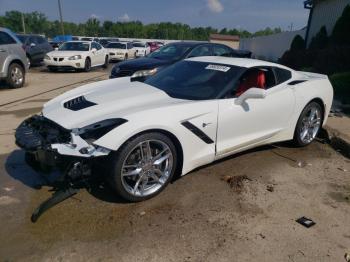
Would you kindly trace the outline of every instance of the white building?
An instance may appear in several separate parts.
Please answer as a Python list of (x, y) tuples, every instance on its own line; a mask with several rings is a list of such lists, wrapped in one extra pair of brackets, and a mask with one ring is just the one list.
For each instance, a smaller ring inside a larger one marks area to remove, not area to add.
[(308, 0), (304, 2), (304, 7), (310, 10), (308, 25), (306, 35), (306, 41), (308, 46), (312, 39), (320, 30), (322, 26), (326, 26), (327, 31), (328, 35), (331, 35), (334, 27), (338, 19), (342, 14), (345, 7), (350, 4), (350, 0)]

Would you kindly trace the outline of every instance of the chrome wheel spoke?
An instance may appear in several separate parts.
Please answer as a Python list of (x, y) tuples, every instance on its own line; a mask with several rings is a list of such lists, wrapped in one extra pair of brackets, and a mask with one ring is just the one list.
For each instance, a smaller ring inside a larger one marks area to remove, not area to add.
[(129, 153), (125, 159), (122, 167), (121, 178), (122, 184), (127, 192), (135, 196), (146, 196), (157, 192), (164, 186), (169, 178), (173, 168), (173, 156), (169, 146), (162, 141), (158, 140), (145, 140), (135, 146)]
[(141, 168), (137, 168), (131, 171), (126, 172), (124, 173), (123, 171), (122, 176), (136, 176), (140, 174), (142, 169)]

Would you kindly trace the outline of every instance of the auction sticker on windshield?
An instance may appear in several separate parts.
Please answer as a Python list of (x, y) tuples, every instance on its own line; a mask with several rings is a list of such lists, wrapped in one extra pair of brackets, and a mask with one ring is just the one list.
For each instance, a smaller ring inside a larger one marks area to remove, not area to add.
[(210, 64), (204, 69), (213, 70), (225, 72), (229, 71), (231, 68), (232, 67), (218, 65)]

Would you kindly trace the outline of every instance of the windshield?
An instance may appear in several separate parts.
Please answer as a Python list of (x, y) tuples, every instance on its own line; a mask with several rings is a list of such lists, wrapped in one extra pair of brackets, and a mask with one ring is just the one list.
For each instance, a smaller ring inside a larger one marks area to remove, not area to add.
[(126, 49), (126, 44), (120, 43), (110, 43), (107, 45), (107, 48), (124, 49)]
[(158, 59), (166, 60), (170, 60), (175, 61), (181, 59), (182, 57), (192, 46), (190, 45), (180, 44), (182, 45), (176, 44), (171, 44), (164, 46), (159, 49), (148, 55), (148, 57)]
[(239, 76), (242, 68), (235, 66), (204, 62), (184, 61), (180, 61), (146, 80), (145, 83), (164, 91), (170, 96), (174, 98), (192, 100), (205, 100), (218, 98), (225, 90), (231, 86), (233, 87), (236, 80)]
[(22, 35), (17, 35), (17, 38), (23, 43), (25, 43), (28, 38), (28, 36)]
[(83, 42), (65, 42), (60, 46), (58, 50), (63, 51), (89, 51), (90, 45), (89, 43)]
[(145, 47), (145, 44), (141, 43), (133, 43), (133, 46), (136, 47)]

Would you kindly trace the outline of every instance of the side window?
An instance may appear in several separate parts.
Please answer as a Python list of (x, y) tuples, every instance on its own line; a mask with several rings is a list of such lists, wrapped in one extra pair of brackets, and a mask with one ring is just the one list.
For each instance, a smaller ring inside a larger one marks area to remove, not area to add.
[(97, 50), (103, 49), (102, 48), (102, 47), (99, 43), (95, 43)]
[(39, 44), (41, 44), (45, 43), (45, 39), (43, 37), (37, 36), (36, 38), (36, 42)]
[(213, 55), (216, 56), (231, 56), (232, 50), (228, 47), (221, 45), (214, 45), (213, 48)]
[(37, 42), (36, 37), (32, 36), (33, 37), (29, 37), (29, 40), (28, 45), (31, 45), (32, 43), (37, 44)]
[(239, 96), (251, 88), (255, 88), (268, 89), (276, 85), (275, 75), (274, 74), (272, 68), (268, 67), (256, 67), (258, 68), (253, 68), (249, 69), (241, 76), (236, 85), (234, 94), (237, 98)]
[(274, 69), (276, 76), (277, 80), (277, 84), (280, 84), (287, 81), (292, 78), (292, 75), (290, 71), (288, 70), (276, 67)]
[(206, 45), (197, 47), (193, 50), (192, 50), (188, 56), (189, 57), (193, 57), (206, 56), (210, 56), (211, 54), (210, 47), (209, 45)]
[(0, 32), (0, 45), (15, 44), (16, 42), (10, 35), (4, 32)]

